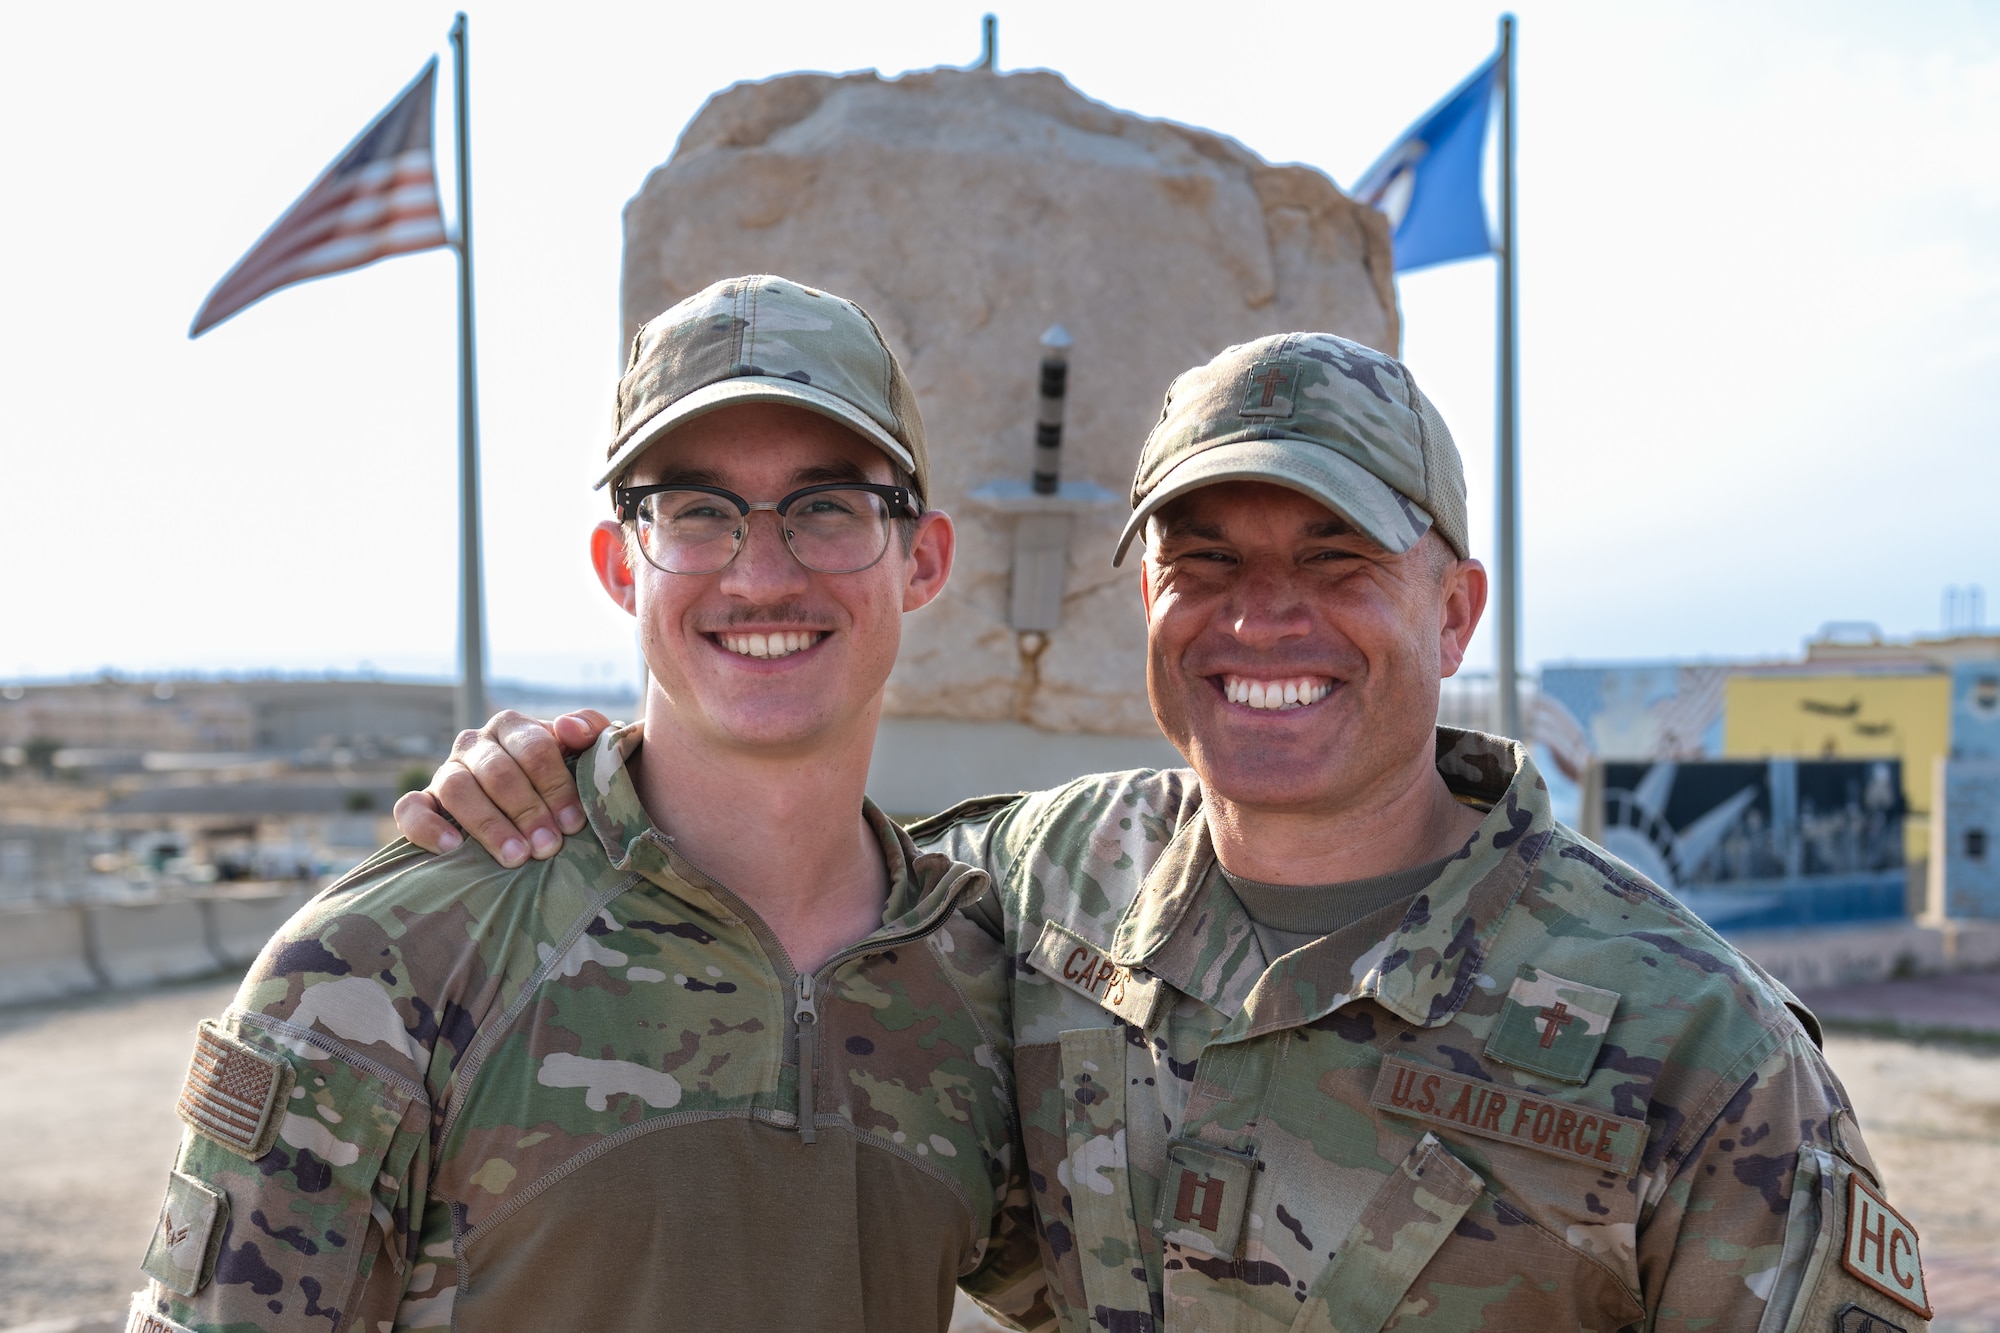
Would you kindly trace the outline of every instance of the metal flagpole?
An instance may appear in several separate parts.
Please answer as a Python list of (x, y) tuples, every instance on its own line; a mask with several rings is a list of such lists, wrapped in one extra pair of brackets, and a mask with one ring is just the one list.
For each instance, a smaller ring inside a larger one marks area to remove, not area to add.
[(461, 676), (457, 701), (457, 720), (460, 728), (478, 727), (487, 717), (484, 677), (483, 591), (479, 511), (478, 432), (474, 338), (471, 197), (468, 110), (467, 16), (459, 12), (450, 33), (454, 50), (458, 231), (455, 247), (459, 258), (460, 510), (461, 615), (460, 634)]
[(1514, 148), (1514, 18), (1510, 13), (1500, 19), (1500, 65), (1501, 115), (1499, 133), (1498, 357), (1497, 376), (1497, 584), (1499, 731), (1503, 736), (1522, 737), (1518, 674), (1519, 582), (1516, 315)]

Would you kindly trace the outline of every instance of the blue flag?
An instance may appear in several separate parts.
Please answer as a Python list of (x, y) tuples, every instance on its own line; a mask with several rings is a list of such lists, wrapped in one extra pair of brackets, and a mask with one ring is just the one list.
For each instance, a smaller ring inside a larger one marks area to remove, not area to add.
[(1482, 170), (1488, 113), (1501, 61), (1497, 53), (1411, 129), (1366, 172), (1352, 191), (1355, 198), (1385, 213), (1392, 229), (1395, 271), (1406, 271), (1463, 258), (1487, 254), (1493, 250), (1482, 199)]

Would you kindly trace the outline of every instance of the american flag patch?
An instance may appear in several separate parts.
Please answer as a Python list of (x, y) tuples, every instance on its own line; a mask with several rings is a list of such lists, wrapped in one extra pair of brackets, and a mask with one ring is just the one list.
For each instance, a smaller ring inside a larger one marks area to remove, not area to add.
[(274, 1140), (284, 1098), (292, 1083), (292, 1069), (286, 1061), (258, 1050), (230, 1035), (211, 1021), (204, 1021), (197, 1030), (197, 1041), (186, 1080), (177, 1105), (178, 1114), (197, 1133), (253, 1161), (268, 1153)]

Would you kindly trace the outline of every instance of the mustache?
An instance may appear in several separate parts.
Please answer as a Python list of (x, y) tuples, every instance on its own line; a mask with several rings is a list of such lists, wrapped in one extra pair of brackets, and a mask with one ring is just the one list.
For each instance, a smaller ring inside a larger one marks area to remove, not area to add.
[(799, 602), (785, 602), (766, 606), (733, 608), (727, 615), (704, 620), (698, 630), (703, 633), (718, 633), (746, 626), (764, 629), (785, 626), (819, 630), (831, 629), (826, 615), (816, 612)]

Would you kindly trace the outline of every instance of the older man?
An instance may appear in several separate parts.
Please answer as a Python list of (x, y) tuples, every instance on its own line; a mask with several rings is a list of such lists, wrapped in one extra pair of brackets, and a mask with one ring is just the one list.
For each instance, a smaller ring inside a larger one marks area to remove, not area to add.
[(982, 872), (918, 850), (862, 793), (901, 618), (938, 594), (952, 563), (950, 520), (925, 508), (929, 469), (921, 421), (900, 368), (864, 312), (842, 299), (769, 276), (717, 283), (641, 329), (618, 393), (617, 429), (602, 474), (618, 514), (591, 533), (591, 554), (606, 592), (636, 620), (651, 678), (642, 726), (606, 733), (579, 759), (570, 837), (535, 839), (547, 858), (504, 869), (472, 845), (440, 858), (395, 845), (319, 896), (268, 945), (221, 1021), (204, 1024), (178, 1111), (188, 1125), (130, 1321), (134, 1330), (762, 1330), (940, 1333), (959, 1283), (1029, 1324), (1045, 1320), (1007, 1082), (1006, 957), (957, 910), (987, 889)]
[[(1195, 770), (1101, 775), (1046, 793), (971, 803), (912, 830), (919, 841), (988, 868), (999, 890), (991, 908), (1014, 956), (1015, 1073), (1043, 1253), (1066, 1328), (1309, 1329), (1914, 1329), (1928, 1316), (1914, 1230), (1893, 1210), (1806, 1010), (1666, 893), (1551, 818), (1547, 789), (1520, 744), (1434, 726), (1439, 679), (1456, 671), (1485, 602), (1485, 572), (1469, 557), (1460, 461), (1443, 424), (1400, 363), (1329, 335), (1291, 334), (1236, 347), (1177, 380), (1142, 453), (1120, 554), (1142, 534), (1149, 688), (1156, 718)], [(506, 819), (470, 787), (474, 772), (532, 826), (531, 772), (555, 790), (549, 733), (501, 718), (436, 788), (491, 838)]]

